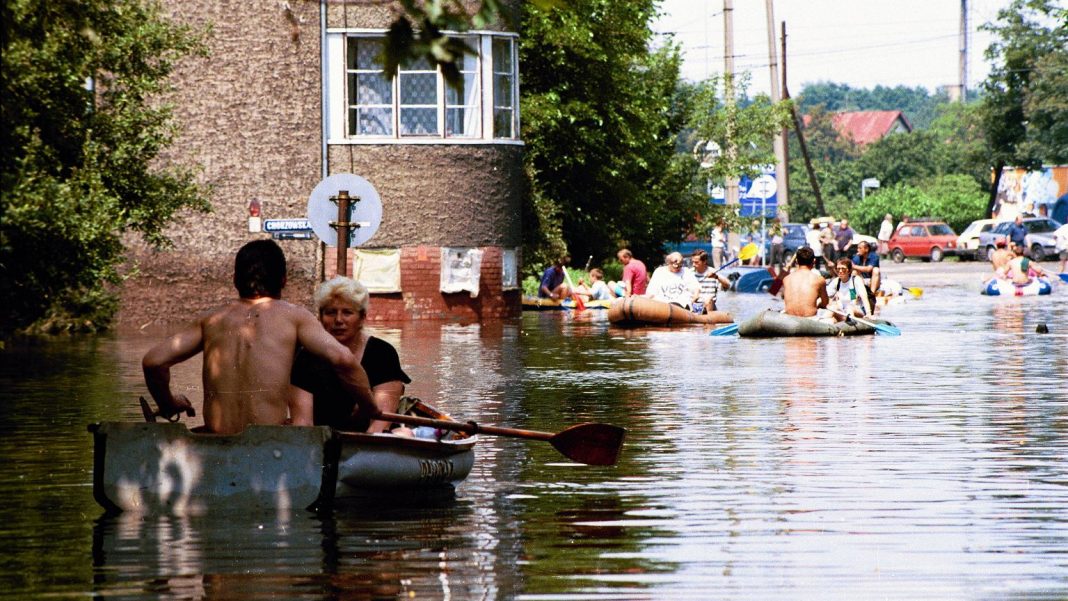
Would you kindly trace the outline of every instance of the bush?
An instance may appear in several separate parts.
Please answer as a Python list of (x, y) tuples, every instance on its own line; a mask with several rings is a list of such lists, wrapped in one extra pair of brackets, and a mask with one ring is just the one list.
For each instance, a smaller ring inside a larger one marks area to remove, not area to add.
[(972, 177), (964, 175), (950, 175), (935, 179), (928, 187), (920, 188), (905, 184), (898, 184), (868, 195), (865, 200), (855, 204), (848, 213), (853, 228), (862, 232), (877, 232), (885, 214), (890, 213), (898, 222), (903, 216), (936, 218), (944, 220), (958, 233), (974, 220), (983, 218), (986, 206), (986, 195)]

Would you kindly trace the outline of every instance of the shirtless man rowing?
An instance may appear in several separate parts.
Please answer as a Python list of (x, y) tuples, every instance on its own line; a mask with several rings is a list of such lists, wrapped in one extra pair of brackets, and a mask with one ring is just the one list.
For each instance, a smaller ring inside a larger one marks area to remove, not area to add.
[(818, 272), (813, 270), (814, 262), (814, 251), (809, 247), (800, 247), (794, 255), (798, 267), (783, 279), (783, 293), (786, 314), (803, 317), (811, 317), (816, 316), (820, 307), (827, 307), (829, 303), (826, 287), (826, 279)]
[(281, 248), (271, 240), (259, 240), (243, 245), (235, 259), (234, 283), (241, 298), (201, 316), (192, 324), (152, 349), (144, 357), (142, 363), (147, 387), (165, 417), (192, 408), (189, 398), (170, 390), (170, 370), (172, 366), (203, 352), (204, 419), (206, 428), (213, 433), (230, 434), (241, 432), (248, 424), (276, 424), (313, 425), (312, 405), (306, 398), (291, 394), (290, 377), (297, 344), (330, 363), (347, 391), (356, 399), (360, 410), (369, 416), (378, 416), (366, 373), (350, 351), (330, 335), (308, 310), (281, 300), (281, 291), (285, 284), (286, 262)]

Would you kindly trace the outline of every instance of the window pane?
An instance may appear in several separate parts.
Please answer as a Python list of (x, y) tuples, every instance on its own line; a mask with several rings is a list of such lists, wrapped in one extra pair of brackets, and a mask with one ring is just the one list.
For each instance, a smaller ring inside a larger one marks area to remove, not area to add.
[(383, 49), (383, 40), (376, 38), (353, 38), (358, 48), (355, 68), (359, 69), (376, 70), (381, 70), (384, 66), (379, 62), (378, 57)]
[(357, 93), (356, 104), (366, 105), (367, 104), (392, 104), (392, 87), (389, 81), (383, 73), (361, 73), (356, 75), (357, 83), (356, 87)]
[(402, 105), (415, 104), (437, 104), (437, 73), (400, 73), (400, 96)]
[(392, 135), (392, 109), (386, 108), (363, 108), (350, 110), (350, 123), (356, 124), (356, 132), (351, 131), (352, 127), (350, 125), (350, 134), (357, 135), (373, 135), (377, 136)]
[(438, 133), (437, 120), (437, 108), (402, 108), (400, 113), (401, 127), (401, 135), (432, 135)]
[(494, 109), (494, 136), (499, 138), (504, 137), (514, 137), (512, 126), (512, 111), (505, 109)]
[(463, 73), (461, 79), (457, 86), (449, 85), (446, 86), (446, 103), (449, 105), (462, 105), (473, 106), (477, 100), (477, 77), (475, 73)]
[(497, 73), (512, 73), (512, 62), (511, 41), (506, 39), (498, 39), (493, 40), (492, 53), (493, 51), (493, 70)]
[(506, 75), (494, 75), (494, 105), (497, 107), (510, 107), (513, 105), (512, 98), (512, 80), (510, 76)]

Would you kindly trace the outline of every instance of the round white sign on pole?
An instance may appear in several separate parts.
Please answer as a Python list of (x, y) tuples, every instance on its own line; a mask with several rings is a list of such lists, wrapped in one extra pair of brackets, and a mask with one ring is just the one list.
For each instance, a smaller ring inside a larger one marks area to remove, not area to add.
[(750, 187), (749, 196), (759, 198), (766, 200), (775, 194), (777, 190), (777, 183), (774, 177), (770, 175), (764, 174), (754, 179)]
[(366, 243), (374, 234), (380, 225), (382, 216), (382, 207), (380, 198), (374, 187), (364, 178), (351, 174), (335, 174), (322, 179), (309, 196), (307, 217), (313, 231), (326, 245), (336, 247), (338, 243), (338, 231), (330, 223), (338, 221), (338, 205), (332, 198), (336, 197), (340, 191), (345, 190), (353, 200), (350, 221), (360, 226), (350, 230), (348, 246), (353, 247)]

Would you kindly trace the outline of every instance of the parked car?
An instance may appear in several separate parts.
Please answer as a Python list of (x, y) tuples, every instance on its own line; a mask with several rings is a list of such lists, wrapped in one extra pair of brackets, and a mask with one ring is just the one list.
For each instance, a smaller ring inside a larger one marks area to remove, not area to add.
[[(1056, 255), (1054, 232), (1061, 224), (1055, 220), (1045, 217), (1023, 218), (1023, 223), (1029, 232), (1026, 237), (1027, 251), (1031, 259), (1037, 261), (1043, 261), (1048, 256)], [(1012, 221), (1004, 221), (996, 224), (991, 230), (981, 233), (979, 237), (979, 247), (985, 259), (989, 260), (998, 246), (1005, 246), (1009, 229), (1013, 223)]]
[(964, 260), (975, 260), (986, 257), (985, 251), (980, 254), (980, 234), (992, 230), (1000, 221), (992, 219), (980, 219), (970, 223), (958, 237), (957, 242), (957, 255)]
[(925, 220), (919, 221), (913, 220), (899, 225), (889, 241), (889, 249), (890, 255), (895, 262), (900, 263), (910, 257), (939, 262), (946, 256), (951, 256), (957, 254), (957, 234), (945, 222), (937, 220)]
[[(782, 225), (783, 229), (783, 238), (784, 254), (783, 259), (784, 265), (789, 264), (792, 260), (794, 254), (798, 248), (806, 245), (806, 234), (811, 229), (807, 224), (801, 223), (786, 223)], [(765, 256), (770, 257), (770, 240), (771, 236), (769, 232), (768, 239), (765, 244)]]

